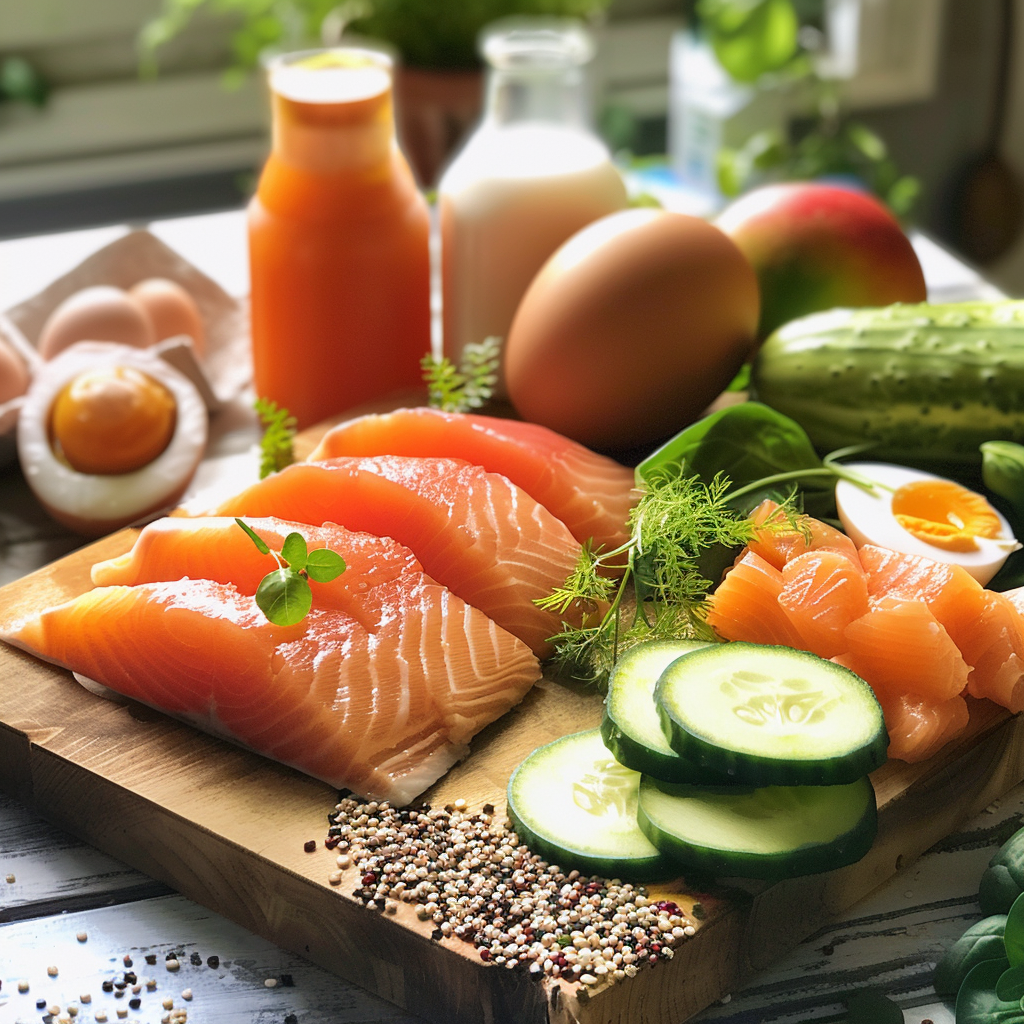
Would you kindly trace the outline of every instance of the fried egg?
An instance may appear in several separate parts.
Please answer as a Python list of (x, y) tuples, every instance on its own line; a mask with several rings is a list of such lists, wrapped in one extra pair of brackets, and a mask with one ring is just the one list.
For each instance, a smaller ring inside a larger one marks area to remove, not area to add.
[(845, 530), (858, 547), (870, 544), (961, 566), (983, 585), (994, 576), (1011, 552), (1020, 547), (1008, 522), (983, 496), (955, 482), (923, 471), (882, 463), (851, 463), (844, 466), (874, 483), (873, 490), (866, 490), (847, 480), (838, 481), (835, 495), (839, 516)]
[(193, 383), (151, 351), (117, 344), (82, 342), (69, 347), (41, 368), (25, 397), (18, 420), (18, 455), (27, 483), (50, 514), (70, 529), (88, 536), (98, 536), (173, 505), (185, 491), (204, 453), (208, 430), (207, 410)]

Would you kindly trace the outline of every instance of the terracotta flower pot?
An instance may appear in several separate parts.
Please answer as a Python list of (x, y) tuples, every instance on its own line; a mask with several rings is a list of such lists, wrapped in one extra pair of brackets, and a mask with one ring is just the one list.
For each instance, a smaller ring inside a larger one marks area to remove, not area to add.
[(411, 68), (398, 65), (395, 70), (394, 89), (397, 130), (402, 148), (421, 187), (433, 189), (448, 159), (459, 143), (476, 124), (482, 110), (483, 76), (482, 71), (451, 71)]

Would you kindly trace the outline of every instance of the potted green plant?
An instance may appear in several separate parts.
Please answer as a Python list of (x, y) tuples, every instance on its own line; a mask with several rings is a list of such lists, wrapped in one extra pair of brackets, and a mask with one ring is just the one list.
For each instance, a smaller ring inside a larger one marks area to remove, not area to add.
[(828, 175), (856, 178), (888, 204), (897, 215), (906, 216), (918, 196), (919, 184), (915, 178), (900, 174), (889, 154), (884, 140), (864, 124), (845, 117), (841, 101), (842, 70), (820, 59), (827, 28), (825, 0), (687, 0), (691, 20), (711, 48), (720, 64), (734, 81), (764, 89), (802, 89), (807, 99), (808, 115), (797, 131), (785, 134), (771, 128), (752, 134), (740, 148), (722, 150), (718, 156), (718, 186), (724, 196), (731, 198), (753, 185), (772, 179), (811, 179)]
[(401, 142), (422, 186), (432, 185), (446, 156), (479, 116), (482, 96), (481, 59), (477, 51), (477, 38), (484, 25), (506, 16), (562, 16), (592, 18), (604, 10), (611, 0), (445, 0), (312, 0), (164, 0), (160, 14), (141, 29), (140, 42), (144, 69), (154, 70), (159, 48), (180, 33), (201, 8), (232, 19), (230, 81), (251, 73), (267, 50), (338, 44), (349, 37), (384, 41), (397, 55), (395, 79), (396, 114)]

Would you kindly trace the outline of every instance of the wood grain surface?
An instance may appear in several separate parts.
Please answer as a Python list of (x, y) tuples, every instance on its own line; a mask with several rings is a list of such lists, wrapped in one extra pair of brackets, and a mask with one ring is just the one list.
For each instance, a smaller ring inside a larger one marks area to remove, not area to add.
[[(1024, 777), (1024, 724), (991, 704), (975, 701), (967, 734), (922, 766), (888, 762), (873, 775), (880, 810), (878, 840), (863, 861), (840, 870), (772, 885), (731, 880), (707, 892), (676, 878), (650, 888), (689, 911), (698, 899), (704, 910), (694, 937), (677, 946), (676, 956), (622, 983), (578, 993), (565, 981), (550, 987), (517, 970), (484, 965), (460, 939), (431, 940), (432, 923), (418, 921), (411, 905), (402, 904), (394, 917), (367, 910), (351, 896), (358, 880), (350, 870), (339, 887), (326, 881), (336, 859), (321, 843), (337, 794), (325, 785), (130, 702), (114, 703), (88, 693), (66, 673), (4, 646), (0, 651), (0, 787), (58, 826), (250, 930), (331, 970), (421, 1017), (453, 1024), (492, 1022), (608, 1024), (681, 1021), (717, 1000), (876, 887)], [(426, 794), (436, 804), (465, 798), (471, 811), (491, 802), (502, 812), (508, 773), (533, 748), (561, 735), (599, 723), (601, 698), (585, 690), (544, 679), (521, 705), (475, 738), (470, 756)], [(0, 620), (25, 615), (88, 590), (92, 562), (127, 551), (136, 534), (126, 529), (0, 589)], [(313, 854), (302, 849), (308, 839), (318, 840)]]

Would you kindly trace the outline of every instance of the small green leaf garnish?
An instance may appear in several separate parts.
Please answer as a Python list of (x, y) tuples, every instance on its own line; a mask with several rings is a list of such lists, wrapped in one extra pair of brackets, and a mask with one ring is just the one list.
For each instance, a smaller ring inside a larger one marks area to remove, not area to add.
[(430, 406), (447, 412), (463, 412), (482, 407), (492, 396), (496, 385), (500, 358), (501, 338), (492, 335), (479, 343), (467, 344), (463, 349), (461, 362), (457, 368), (445, 355), (439, 358), (429, 353), (420, 360), (428, 390), (428, 401)]
[(260, 583), (255, 596), (257, 604), (271, 622), (277, 625), (288, 626), (300, 623), (306, 616), (312, 607), (312, 593), (308, 582), (304, 576), (287, 568), (280, 568), (267, 574)]
[(269, 547), (241, 518), (235, 518), (236, 523), (251, 539), (259, 551), (263, 554), (272, 554)]
[(310, 579), (322, 583), (330, 582), (346, 570), (346, 564), (341, 555), (328, 549), (316, 549), (308, 551), (305, 539), (297, 532), (288, 533), (280, 553), (273, 550), (239, 517), (234, 521), (250, 538), (260, 552), (272, 556), (279, 566), (264, 576), (257, 589), (255, 599), (258, 606), (270, 622), (283, 626), (295, 625), (304, 619), (312, 607), (312, 591), (309, 584)]
[(281, 555), (292, 569), (299, 571), (305, 568), (308, 554), (305, 540), (297, 531), (288, 534), (282, 546)]
[(253, 405), (264, 429), (260, 444), (261, 451), (260, 478), (261, 480), (295, 462), (293, 443), (297, 427), (297, 422), (287, 409), (280, 408), (271, 400), (259, 397)]
[(319, 582), (330, 582), (343, 572), (345, 568), (345, 563), (342, 557), (336, 552), (326, 549), (316, 549), (308, 554), (305, 569), (309, 579)]

